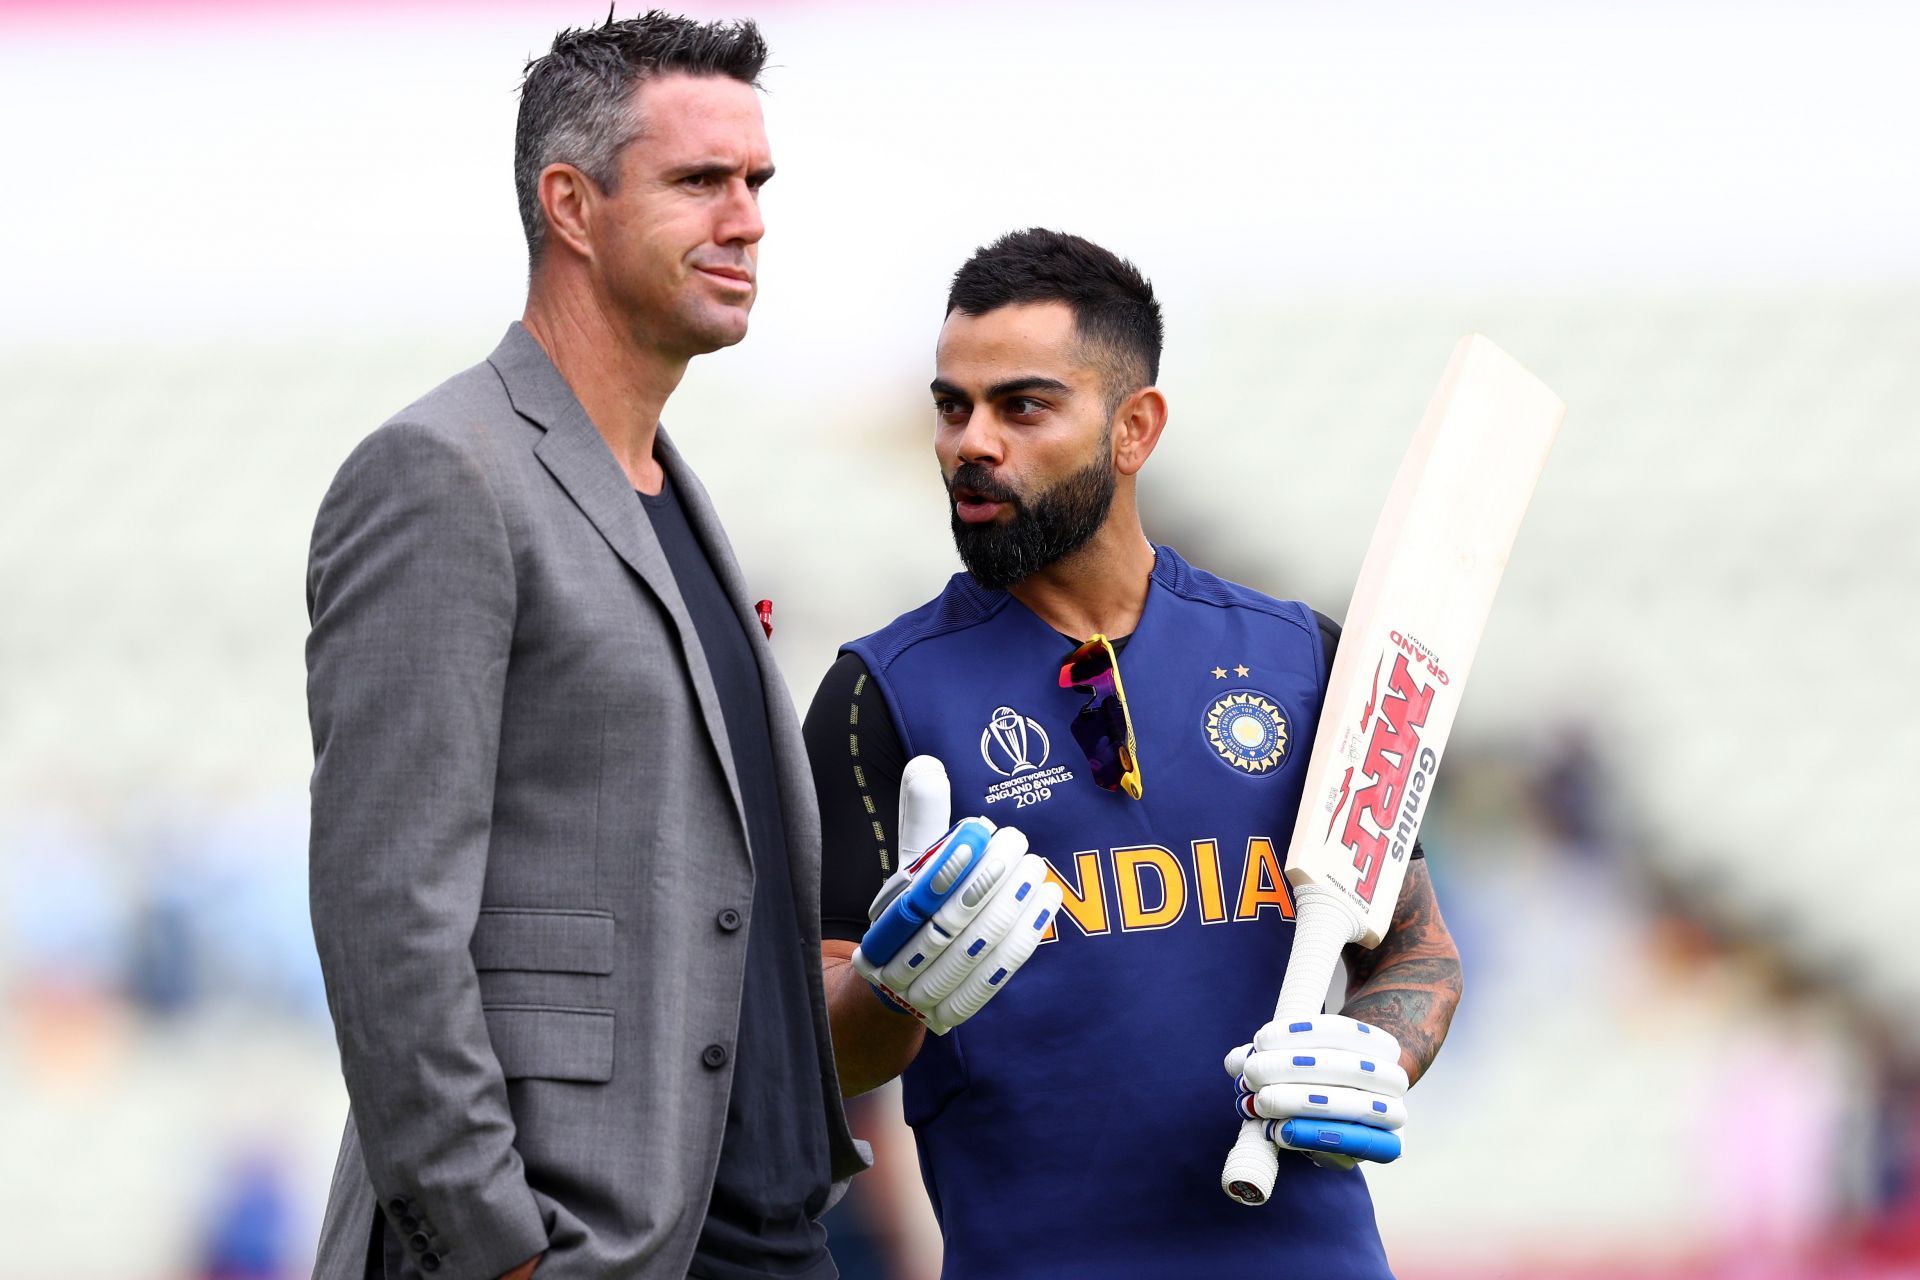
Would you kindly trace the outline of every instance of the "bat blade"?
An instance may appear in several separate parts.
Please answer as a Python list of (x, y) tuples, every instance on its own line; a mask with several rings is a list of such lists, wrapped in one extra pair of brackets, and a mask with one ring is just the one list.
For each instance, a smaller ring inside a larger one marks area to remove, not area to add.
[(1353, 592), (1306, 772), (1305, 795), (1286, 858), (1288, 879), (1293, 886), (1321, 885), (1343, 898), (1363, 920), (1362, 944), (1377, 946), (1390, 921), (1413, 842), (1507, 558), (1566, 409), (1546, 386), (1490, 341), (1475, 334), (1459, 342), (1390, 491)]
[[(1285, 872), (1297, 901), (1295, 941), (1276, 1011), (1277, 1019), (1309, 1017), (1320, 1009), (1342, 947), (1351, 942), (1376, 947), (1389, 926), (1449, 733), (1507, 558), (1566, 410), (1564, 403), (1538, 379), (1485, 337), (1471, 334), (1457, 345), (1389, 492), (1353, 591), (1308, 763)], [(1247, 1121), (1221, 1178), (1224, 1191), (1244, 1204), (1264, 1204), (1275, 1178), (1276, 1160), (1261, 1121)]]

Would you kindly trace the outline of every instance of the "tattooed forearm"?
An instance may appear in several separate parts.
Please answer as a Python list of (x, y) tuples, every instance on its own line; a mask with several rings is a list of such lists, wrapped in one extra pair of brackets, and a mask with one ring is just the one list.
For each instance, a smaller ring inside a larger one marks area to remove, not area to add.
[(1392, 924), (1380, 946), (1372, 951), (1349, 950), (1347, 958), (1353, 987), (1342, 1013), (1381, 1028), (1397, 1038), (1402, 1050), (1401, 1062), (1412, 1082), (1427, 1071), (1443, 1043), (1463, 989), (1459, 957), (1435, 900), (1424, 858), (1411, 863)]
[(1457, 965), (1452, 991), (1427, 989), (1372, 991), (1348, 1002), (1342, 1011), (1347, 1016), (1376, 1026), (1395, 1036), (1401, 1047), (1401, 1065), (1406, 1071), (1410, 1082), (1417, 1081), (1434, 1060), (1445, 1037), (1458, 997)]

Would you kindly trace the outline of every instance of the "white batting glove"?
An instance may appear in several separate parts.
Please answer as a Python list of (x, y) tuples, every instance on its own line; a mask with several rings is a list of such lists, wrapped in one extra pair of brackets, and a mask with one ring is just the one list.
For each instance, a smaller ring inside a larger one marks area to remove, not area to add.
[[(895, 903), (928, 886), (952, 893), (926, 921), (893, 948), (899, 930), (871, 929), (851, 959), (855, 968), (892, 1006), (917, 1018), (936, 1034), (944, 1034), (981, 1010), (1031, 956), (1063, 900), (1059, 886), (1048, 883), (1046, 862), (1029, 851), (1024, 833), (983, 818), (968, 818), (948, 829), (949, 787), (943, 764), (929, 755), (910, 760), (902, 778), (900, 826), (902, 865), (884, 885), (870, 908), (869, 917), (877, 926)], [(944, 861), (939, 854), (957, 841), (964, 847)], [(868, 957), (869, 945), (889, 946), (889, 954)], [(894, 934), (881, 944), (876, 935)]]
[[(1395, 1038), (1379, 1028), (1341, 1015), (1320, 1014), (1287, 1022), (1270, 1022), (1260, 1029), (1251, 1045), (1241, 1045), (1228, 1054), (1224, 1065), (1238, 1085), (1237, 1110), (1241, 1117), (1280, 1122), (1295, 1118), (1342, 1121), (1387, 1131), (1401, 1130), (1408, 1118), (1404, 1098), (1410, 1084), (1399, 1062), (1400, 1048)], [(1279, 1148), (1306, 1151), (1283, 1139), (1279, 1122), (1267, 1128)], [(1318, 1161), (1325, 1153), (1308, 1151)]]

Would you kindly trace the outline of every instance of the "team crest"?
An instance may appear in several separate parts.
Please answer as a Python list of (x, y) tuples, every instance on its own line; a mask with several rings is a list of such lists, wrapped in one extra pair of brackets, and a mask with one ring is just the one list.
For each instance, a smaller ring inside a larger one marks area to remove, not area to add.
[(1222, 761), (1237, 770), (1250, 775), (1264, 775), (1274, 770), (1286, 757), (1290, 744), (1290, 727), (1285, 713), (1276, 703), (1257, 690), (1236, 690), (1216, 698), (1206, 711), (1204, 727), (1208, 741)]

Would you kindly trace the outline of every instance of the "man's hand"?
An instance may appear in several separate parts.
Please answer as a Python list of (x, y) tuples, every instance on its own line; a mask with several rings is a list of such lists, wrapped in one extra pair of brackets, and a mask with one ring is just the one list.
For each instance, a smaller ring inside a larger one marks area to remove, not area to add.
[(543, 1254), (534, 1257), (500, 1277), (500, 1280), (527, 1280), (534, 1275), (536, 1269), (543, 1258)]
[(887, 1001), (941, 1035), (980, 1011), (1030, 957), (1063, 900), (1059, 886), (1048, 883), (1044, 860), (1028, 851), (1025, 836), (1015, 828), (998, 828), (986, 818), (967, 818), (947, 829), (949, 786), (943, 765), (931, 756), (910, 760), (902, 776), (900, 828), (901, 868), (885, 883), (870, 909), (871, 928), (851, 958), (855, 968)]
[[(1397, 1041), (1385, 1031), (1342, 1015), (1323, 1014), (1289, 1023), (1272, 1022), (1261, 1028), (1251, 1045), (1241, 1045), (1226, 1056), (1226, 1070), (1238, 1083), (1237, 1112), (1244, 1118), (1268, 1120), (1267, 1134), (1281, 1148), (1304, 1151), (1319, 1162), (1325, 1151), (1289, 1141), (1283, 1131), (1284, 1122), (1293, 1119), (1344, 1122), (1386, 1132), (1398, 1130), (1406, 1123), (1405, 1095), (1409, 1086)], [(1362, 1149), (1359, 1159), (1382, 1159)], [(1397, 1143), (1380, 1144), (1397, 1154)]]

